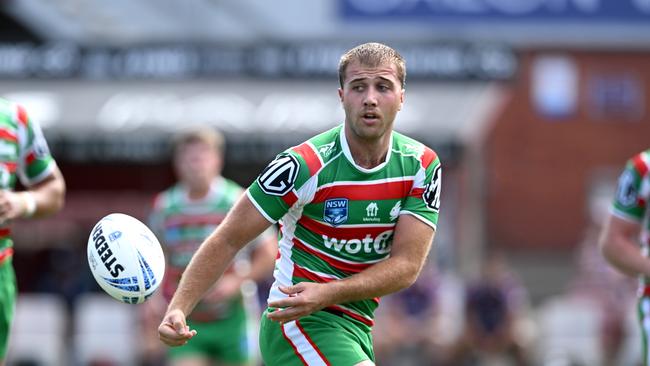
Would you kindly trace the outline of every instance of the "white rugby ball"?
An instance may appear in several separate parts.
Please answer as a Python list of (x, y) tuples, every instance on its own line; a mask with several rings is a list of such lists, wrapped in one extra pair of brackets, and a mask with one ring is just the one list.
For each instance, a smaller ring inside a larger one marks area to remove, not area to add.
[(95, 225), (90, 234), (87, 245), (87, 253), (90, 269), (96, 281), (104, 291), (117, 300), (131, 304), (138, 304), (143, 302), (151, 296), (161, 284), (165, 270), (165, 259), (160, 243), (150, 229), (136, 218), (125, 214), (113, 213), (104, 217)]

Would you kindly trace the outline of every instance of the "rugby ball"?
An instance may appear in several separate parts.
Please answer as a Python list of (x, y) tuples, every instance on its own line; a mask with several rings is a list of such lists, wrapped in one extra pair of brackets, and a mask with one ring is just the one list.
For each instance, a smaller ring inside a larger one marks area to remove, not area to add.
[(125, 214), (117, 213), (112, 213), (99, 220), (92, 230), (88, 239), (87, 252), (89, 267), (95, 279), (101, 288), (112, 297), (120, 301), (131, 304), (138, 304), (143, 302), (151, 296), (161, 284), (165, 270), (165, 259), (160, 243), (150, 229), (136, 218)]

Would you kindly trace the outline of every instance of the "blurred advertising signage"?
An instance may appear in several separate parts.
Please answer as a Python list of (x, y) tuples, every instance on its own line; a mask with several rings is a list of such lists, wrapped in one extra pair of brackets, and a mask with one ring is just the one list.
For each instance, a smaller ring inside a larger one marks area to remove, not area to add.
[(520, 21), (578, 21), (582, 23), (591, 23), (613, 21), (650, 21), (650, 0), (644, 0), (386, 0), (382, 1), (370, 0), (339, 0), (341, 14), (343, 18), (383, 21), (388, 20), (399, 20), (434, 19), (438, 21), (510, 21), (514, 23)]
[[(262, 45), (247, 47), (205, 45), (148, 45), (123, 48), (83, 48), (67, 43), (55, 43), (39, 45), (28, 43), (0, 43), (0, 79), (53, 79), (76, 78), (97, 80), (132, 79), (177, 80), (227, 76), (245, 76), (265, 78), (287, 78), (336, 77), (339, 56), (355, 44)], [(407, 60), (410, 79), (476, 79), (483, 80), (508, 79), (514, 75), (517, 64), (516, 57), (510, 48), (500, 45), (449, 42), (434, 44), (413, 44), (395, 45)]]

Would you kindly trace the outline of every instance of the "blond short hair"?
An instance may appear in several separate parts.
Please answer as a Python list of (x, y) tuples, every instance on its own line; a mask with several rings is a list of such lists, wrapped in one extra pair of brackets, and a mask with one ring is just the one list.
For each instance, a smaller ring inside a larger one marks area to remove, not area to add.
[(213, 128), (207, 127), (197, 127), (182, 131), (176, 134), (173, 140), (173, 152), (176, 154), (179, 150), (181, 148), (192, 143), (201, 142), (205, 143), (214, 148), (217, 153), (223, 154), (225, 149), (225, 140), (223, 134), (219, 131)]
[(371, 42), (359, 45), (349, 50), (341, 57), (338, 70), (340, 86), (343, 88), (346, 70), (349, 64), (357, 60), (361, 65), (371, 67), (377, 67), (384, 64), (394, 64), (397, 69), (397, 75), (402, 87), (405, 87), (406, 75), (405, 59), (394, 49), (384, 44)]

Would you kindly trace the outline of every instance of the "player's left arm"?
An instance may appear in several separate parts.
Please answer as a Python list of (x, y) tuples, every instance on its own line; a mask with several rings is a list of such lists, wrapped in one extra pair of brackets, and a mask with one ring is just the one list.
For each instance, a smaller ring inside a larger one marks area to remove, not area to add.
[(63, 207), (66, 188), (64, 179), (58, 167), (54, 166), (50, 174), (45, 178), (24, 191), (16, 192), (8, 190), (0, 190), (0, 221), (4, 221), (22, 217), (44, 217), (56, 213)]
[(599, 246), (602, 253), (605, 258), (609, 263), (620, 271), (628, 275), (633, 276), (641, 274), (645, 276), (650, 276), (650, 260), (642, 254), (637, 242), (637, 238), (641, 229), (641, 224), (637, 222), (626, 220), (617, 216), (610, 214), (599, 239)]
[(370, 267), (359, 273), (342, 280), (323, 283), (302, 282), (292, 286), (279, 288), (290, 297), (269, 303), (269, 307), (284, 308), (280, 311), (275, 311), (268, 314), (269, 319), (280, 322), (288, 322), (310, 314), (332, 304), (337, 304), (379, 297), (404, 289), (415, 282), (424, 264), (430, 249), (435, 233), (433, 228), (412, 215), (401, 215), (396, 226), (391, 253), (389, 258)]

